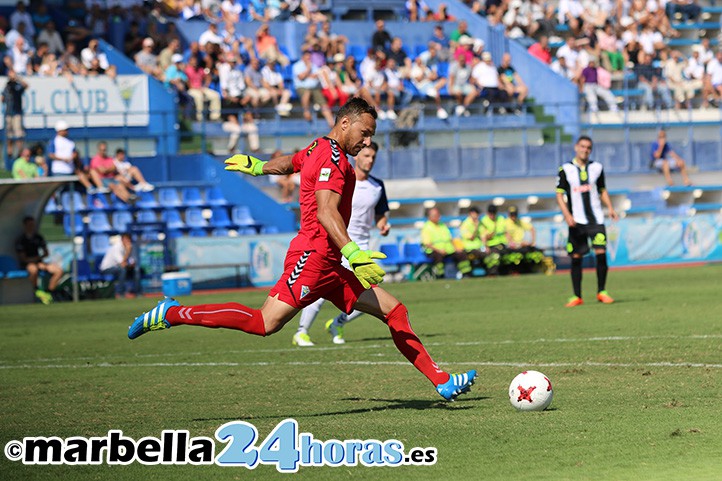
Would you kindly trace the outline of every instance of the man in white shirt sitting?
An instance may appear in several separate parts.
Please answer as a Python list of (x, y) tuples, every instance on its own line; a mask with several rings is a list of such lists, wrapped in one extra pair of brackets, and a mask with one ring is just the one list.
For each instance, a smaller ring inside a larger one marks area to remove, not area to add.
[(106, 252), (100, 264), (99, 271), (105, 275), (112, 275), (115, 282), (115, 293), (116, 298), (129, 297), (135, 297), (140, 275), (136, 260), (133, 254), (133, 244), (131, 234), (124, 233), (119, 240), (111, 245)]

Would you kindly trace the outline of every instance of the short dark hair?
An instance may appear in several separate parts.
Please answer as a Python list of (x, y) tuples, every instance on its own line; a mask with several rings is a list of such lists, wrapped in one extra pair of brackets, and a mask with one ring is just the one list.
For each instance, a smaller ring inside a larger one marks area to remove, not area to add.
[(480, 212), (479, 208), (475, 206), (471, 206), (469, 209), (469, 213), (473, 213), (480, 214)]
[(360, 97), (352, 97), (339, 109), (335, 121), (336, 125), (345, 116), (354, 119), (354, 120), (364, 114), (369, 114), (375, 119), (377, 119), (377, 114), (376, 109), (367, 102), (367, 101)]
[(379, 148), (378, 144), (376, 142), (372, 141), (371, 141), (368, 147), (369, 148), (370, 148), (376, 152), (378, 152)]
[(120, 153), (126, 154), (125, 153), (127, 152), (122, 148), (117, 148), (115, 154), (116, 152), (116, 155)]
[(33, 223), (35, 220), (36, 219), (32, 216), (25, 216), (23, 219), (23, 225), (27, 225), (28, 223), (32, 221)]
[(493, 204), (489, 204), (487, 207), (487, 213), (492, 214), (497, 214), (498, 210), (498, 208), (497, 206)]
[(582, 135), (577, 139), (576, 144), (579, 144), (580, 142), (585, 140), (588, 141), (593, 144), (592, 138), (586, 135)]

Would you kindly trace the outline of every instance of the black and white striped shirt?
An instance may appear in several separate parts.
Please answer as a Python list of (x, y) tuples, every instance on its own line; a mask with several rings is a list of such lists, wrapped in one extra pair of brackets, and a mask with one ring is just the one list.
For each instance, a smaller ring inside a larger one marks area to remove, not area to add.
[(567, 205), (576, 223), (585, 225), (604, 224), (604, 214), (602, 208), (600, 194), (606, 189), (604, 172), (601, 164), (590, 160), (584, 168), (574, 158), (572, 161), (564, 163), (559, 169), (556, 192), (567, 194)]

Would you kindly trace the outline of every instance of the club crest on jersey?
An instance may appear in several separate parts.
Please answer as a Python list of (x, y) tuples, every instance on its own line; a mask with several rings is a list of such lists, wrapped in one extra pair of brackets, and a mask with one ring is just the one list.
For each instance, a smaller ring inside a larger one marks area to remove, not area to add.
[(300, 298), (302, 299), (303, 298), (310, 293), (310, 289), (308, 286), (302, 285), (301, 290)]
[(330, 178), (331, 172), (331, 168), (321, 168), (320, 173), (318, 181), (321, 182), (328, 182)]

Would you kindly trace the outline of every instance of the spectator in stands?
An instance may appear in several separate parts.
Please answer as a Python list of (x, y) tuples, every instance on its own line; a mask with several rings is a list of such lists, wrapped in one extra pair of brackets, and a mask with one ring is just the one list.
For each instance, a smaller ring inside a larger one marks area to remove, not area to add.
[(611, 72), (620, 72), (624, 70), (625, 66), (625, 61), (624, 56), (620, 47), (620, 42), (616, 34), (614, 25), (608, 20), (604, 25), (603, 30), (598, 31), (597, 35), (599, 48), (602, 56), (600, 60), (601, 65)]
[(121, 148), (117, 148), (113, 160), (117, 173), (116, 179), (122, 183), (128, 191), (145, 192), (149, 192), (154, 190), (155, 186), (147, 182), (139, 168), (131, 164), (131, 162), (127, 159), (125, 150)]
[(516, 98), (517, 106), (517, 110), (520, 112), (523, 106), (528, 93), (528, 88), (524, 82), (511, 64), (511, 54), (507, 52), (503, 54), (501, 63), (498, 69), (501, 82), (501, 88), (505, 90), (509, 98), (512, 99)]
[(252, 113), (253, 112), (247, 111), (243, 113), (243, 123), (239, 123), (237, 115), (233, 114), (229, 114), (226, 120), (222, 125), (222, 131), (229, 133), (228, 150), (230, 154), (235, 154), (241, 135), (247, 135), (248, 149), (252, 152), (258, 152), (260, 149), (260, 142), (258, 134), (258, 128)]
[(403, 108), (408, 105), (412, 98), (413, 94), (404, 87), (402, 73), (398, 67), (394, 58), (388, 58), (382, 73), (385, 79), (387, 98), (387, 110), (386, 114), (388, 119), (393, 120), (397, 118), (395, 108)]
[(408, 78), (412, 63), (411, 59), (403, 49), (403, 43), (401, 37), (394, 37), (391, 43), (391, 47), (386, 54), (386, 58), (394, 60), (402, 78)]
[(162, 78), (161, 74), (162, 72), (159, 65), (158, 58), (154, 52), (154, 46), (155, 44), (152, 38), (148, 37), (143, 40), (141, 51), (136, 54), (134, 58), (135, 64), (146, 74), (158, 79)]
[(26, 34), (30, 37), (35, 37), (36, 31), (30, 13), (28, 13), (24, 2), (21, 0), (16, 3), (16, 8), (10, 16), (10, 25), (12, 29), (18, 30), (20, 24), (25, 24)]
[(260, 61), (256, 58), (251, 58), (249, 63), (244, 72), (244, 77), (246, 85), (246, 91), (250, 99), (250, 102), (255, 112), (260, 105), (264, 104), (270, 100), (270, 92), (266, 89), (263, 86), (262, 76), (260, 72)]
[(293, 106), (290, 103), (291, 91), (285, 87), (283, 77), (279, 70), (278, 63), (272, 60), (268, 62), (261, 70), (262, 82), (263, 87), (268, 90), (277, 113), (281, 116), (285, 117), (289, 116)]
[[(381, 107), (381, 95), (388, 95), (388, 88), (385, 76), (383, 72), (383, 65), (386, 57), (382, 51), (377, 51), (369, 50), (367, 57), (365, 57), (360, 66), (361, 72), (363, 79), (363, 87), (373, 99), (372, 103), (375, 107), (377, 111), (379, 119), (383, 120), (387, 118), (387, 113)], [(395, 120), (396, 116), (395, 112), (390, 110), (391, 120)]]
[[(506, 90), (502, 90), (498, 71), (492, 62), (492, 56), (490, 52), (486, 51), (482, 54), (482, 61), (477, 64), (473, 67), (470, 79), (471, 83), (476, 86), (480, 97), (484, 99), (486, 105), (503, 104), (509, 100)], [(505, 113), (506, 109), (500, 106), (500, 112)]]
[(460, 39), (454, 51), (453, 58), (457, 59), (462, 56), (465, 58), (467, 65), (474, 65), (475, 55), (472, 49), (474, 44), (474, 39), (468, 36), (464, 36), (460, 38)]
[(132, 238), (129, 233), (122, 233), (119, 241), (112, 243), (101, 260), (99, 267), (101, 274), (112, 276), (115, 284), (115, 295), (116, 299), (127, 298), (134, 298), (140, 281), (140, 275), (138, 263), (135, 256)]
[(453, 61), (449, 69), (449, 75), (448, 88), (449, 94), (455, 98), (457, 104), (454, 111), (456, 116), (470, 116), (468, 108), (477, 96), (478, 92), (474, 85), (470, 81), (472, 71), (471, 67), (467, 64), (465, 56), (460, 56), (457, 60)]
[(702, 10), (700, 6), (696, 2), (696, 0), (668, 0), (665, 7), (667, 15), (670, 19), (675, 18), (678, 13), (681, 15), (680, 20), (684, 22), (689, 21), (696, 21), (700, 15)]
[(66, 74), (75, 75), (80, 74), (83, 68), (82, 64), (76, 53), (76, 44), (73, 42), (67, 42), (65, 52), (59, 57), (59, 64), (62, 71)]
[(251, 99), (246, 89), (246, 85), (243, 72), (238, 66), (237, 55), (232, 52), (227, 52), (224, 57), (224, 61), (217, 65), (219, 84), (221, 89), (222, 99), (222, 104), (223, 108), (236, 109), (247, 106)]
[(508, 6), (508, 2), (504, 0), (486, 0), (486, 15), (487, 19), (491, 25), (495, 26), (500, 24)]
[(377, 51), (381, 51), (385, 52), (389, 50), (392, 41), (392, 37), (389, 32), (385, 28), (385, 23), (382, 19), (378, 19), (375, 23), (376, 30), (372, 36), (371, 41), (371, 49)]
[[(300, 173), (291, 173), (293, 174), (281, 175), (271, 175), (269, 178), (272, 183), (278, 185), (280, 192), (281, 203), (288, 203), (293, 202), (295, 190), (300, 184)], [(281, 150), (277, 150), (272, 154), (271, 159), (283, 156), (283, 152)]]
[(686, 164), (684, 160), (675, 152), (667, 141), (666, 131), (662, 129), (658, 133), (657, 140), (651, 144), (650, 155), (650, 165), (663, 173), (667, 185), (672, 186), (674, 183), (670, 172), (674, 170), (679, 170), (685, 186), (693, 185), (687, 174)]
[[(57, 77), (61, 72), (59, 64), (54, 54), (48, 53), (42, 57), (42, 61), (38, 68), (37, 75), (43, 77)], [(93, 61), (97, 64), (98, 63), (97, 59)]]
[(91, 36), (98, 38), (102, 38), (106, 36), (107, 32), (107, 10), (101, 10), (100, 6), (96, 3), (95, 3), (90, 6), (90, 11), (85, 19), (85, 25), (90, 32)]
[(260, 58), (266, 61), (276, 61), (283, 67), (289, 65), (290, 61), (280, 50), (277, 39), (272, 35), (270, 33), (269, 24), (263, 23), (256, 33), (256, 37), (255, 48)]
[(433, 266), (433, 273), (438, 278), (444, 278), (444, 259), (451, 258), (456, 262), (458, 270), (463, 274), (467, 274), (471, 272), (471, 266), (467, 255), (462, 246), (458, 248), (454, 245), (452, 235), (449, 229), (441, 220), (439, 208), (433, 207), (427, 211), (427, 220), (421, 230), (421, 243), (426, 254), (431, 258)]
[(311, 105), (316, 104), (321, 106), (321, 112), (330, 127), (334, 122), (331, 112), (326, 103), (321, 90), (321, 85), (319, 79), (318, 68), (311, 63), (311, 51), (305, 50), (302, 54), (301, 59), (294, 64), (292, 70), (294, 87), (301, 101), (304, 119), (309, 121), (312, 119), (311, 112)]
[(600, 70), (597, 64), (596, 58), (591, 58), (587, 66), (583, 69), (578, 79), (580, 89), (584, 94), (589, 108), (589, 112), (594, 113), (599, 111), (598, 100), (601, 96), (610, 112), (617, 112), (618, 108), (616, 100), (608, 85), (602, 85), (601, 80)]
[(22, 151), (25, 137), (25, 131), (23, 125), (23, 94), (29, 85), (21, 78), (16, 73), (13, 69), (8, 69), (8, 79), (2, 91), (1, 97), (4, 109), (4, 121), (6, 144), (6, 148), (8, 159), (11, 159)]
[(440, 90), (446, 85), (447, 79), (438, 77), (437, 73), (424, 64), (423, 59), (420, 55), (415, 60), (410, 73), (410, 80), (420, 94), (434, 99), (435, 104), (437, 111), (437, 117), (443, 120), (448, 118), (448, 114), (445, 109), (441, 106), (441, 101)]
[(125, 185), (117, 178), (119, 174), (114, 159), (107, 154), (107, 143), (102, 141), (97, 144), (97, 150), (96, 155), (90, 160), (90, 176), (93, 182), (96, 186), (96, 192), (102, 193), (110, 191), (123, 202), (135, 201), (137, 197), (129, 192)]
[(643, 51), (639, 53), (639, 64), (633, 69), (638, 81), (637, 87), (643, 90), (643, 108), (652, 110), (655, 106), (654, 95), (657, 94), (660, 98), (662, 103), (662, 107), (667, 109), (671, 108), (673, 104), (670, 90), (665, 80), (662, 75), (662, 70), (653, 66), (650, 55)]
[(430, 41), (427, 46), (427, 50), (419, 53), (417, 57), (420, 58), (424, 65), (429, 68), (434, 72), (438, 74), (438, 70), (442, 60), (440, 57), (438, 47), (436, 43)]
[(51, 20), (46, 23), (44, 27), (40, 32), (37, 38), (38, 44), (44, 43), (48, 45), (49, 52), (52, 53), (58, 57), (62, 55), (65, 50), (65, 46), (62, 38), (57, 30), (56, 30), (54, 21)]
[(484, 255), (482, 251), (484, 244), (481, 238), (480, 221), (480, 210), (475, 206), (471, 206), (468, 211), (468, 215), (461, 224), (459, 229), (464, 250), (471, 263), (475, 265), (483, 263)]
[(533, 56), (542, 62), (548, 65), (551, 64), (552, 57), (551, 50), (549, 43), (549, 38), (545, 35), (541, 35), (536, 43), (532, 44), (528, 49), (529, 54)]
[(29, 60), (31, 65), (32, 73), (37, 74), (44, 57), (48, 52), (48, 45), (44, 43), (38, 43), (36, 51), (31, 54)]
[(19, 74), (32, 75), (32, 66), (30, 60), (30, 55), (33, 51), (26, 48), (25, 39), (21, 37), (17, 37), (14, 42), (13, 47), (9, 50), (7, 55), (4, 58), (5, 65), (8, 71), (12, 70)]
[(406, 0), (405, 6), (406, 10), (407, 17), (410, 22), (415, 22), (425, 20), (433, 13), (429, 6), (422, 0)]
[(340, 53), (334, 56), (334, 70), (339, 78), (342, 89), (348, 98), (358, 95), (362, 97), (372, 104), (374, 104), (367, 90), (363, 87), (361, 79), (356, 70), (355, 58), (352, 56), (346, 57)]
[(142, 49), (142, 43), (144, 38), (140, 31), (140, 24), (136, 21), (131, 21), (127, 32), (124, 38), (124, 52), (126, 56), (131, 58)]
[(192, 118), (195, 102), (188, 92), (188, 78), (185, 72), (185, 67), (182, 54), (174, 54), (171, 59), (172, 63), (164, 72), (163, 76), (164, 80), (164, 85), (175, 93), (178, 99), (178, 103), (181, 108), (183, 118)]
[(344, 105), (348, 99), (348, 95), (343, 88), (343, 84), (339, 75), (334, 67), (339, 64), (343, 65), (343, 54), (337, 54), (338, 56), (329, 60), (329, 62), (319, 69), (319, 79), (321, 84), (322, 92), (327, 101), (327, 105), (332, 109), (337, 103), (339, 107)]
[(334, 55), (341, 54), (345, 56), (346, 52), (346, 46), (348, 42), (348, 38), (346, 36), (331, 32), (331, 22), (327, 19), (321, 23), (321, 29), (318, 34), (319, 39), (327, 45), (325, 47), (326, 57), (333, 57)]
[(701, 58), (699, 49), (692, 49), (692, 56), (687, 59), (687, 63), (684, 70), (685, 77), (690, 80), (695, 87), (702, 90), (702, 108), (708, 108), (712, 99), (713, 92), (709, 91), (709, 84), (706, 80), (705, 75), (705, 66)]
[(168, 44), (159, 54), (157, 59), (160, 72), (165, 72), (169, 66), (173, 64), (172, 60), (173, 56), (180, 53), (180, 41), (177, 37), (171, 39)]
[(445, 3), (440, 3), (436, 12), (430, 11), (426, 17), (426, 21), (447, 22), (452, 22), (456, 21), (456, 17), (452, 15), (448, 12), (448, 5)]
[(51, 161), (51, 169), (52, 175), (71, 175), (76, 174), (81, 178), (81, 182), (87, 188), (93, 188), (82, 168), (74, 161), (77, 154), (75, 142), (68, 138), (68, 133), (69, 127), (66, 121), (60, 120), (55, 125), (56, 135), (51, 141), (49, 145), (48, 154)]
[(550, 67), (554, 72), (563, 77), (573, 82), (577, 83), (577, 77), (575, 72), (567, 66), (566, 61), (566, 57), (558, 57), (551, 65)]
[(675, 108), (678, 109), (684, 105), (685, 108), (691, 108), (691, 101), (694, 97), (696, 88), (701, 88), (701, 83), (697, 86), (693, 81), (686, 78), (684, 74), (684, 70), (685, 64), (680, 52), (676, 50), (672, 50), (668, 58), (666, 48), (660, 54), (664, 75), (675, 99)]
[(204, 68), (198, 64), (195, 56), (190, 56), (188, 64), (185, 69), (185, 73), (188, 79), (188, 94), (193, 98), (196, 109), (196, 117), (197, 121), (202, 121), (205, 108), (205, 101), (210, 102), (210, 120), (215, 121), (220, 120), (220, 116), (221, 102), (219, 93), (209, 88), (211, 78)]
[(531, 21), (531, 17), (530, 2), (525, 3), (521, 0), (511, 0), (509, 3), (509, 7), (504, 14), (502, 20), (506, 30), (505, 35), (510, 38), (515, 39), (527, 36)]
[(41, 143), (36, 143), (31, 149), (31, 156), (38, 169), (39, 177), (47, 177), (49, 173), (49, 169), (47, 163), (44, 153), (44, 149)]
[(506, 227), (506, 219), (503, 215), (499, 215), (497, 205), (489, 204), (487, 208), (487, 214), (480, 220), (481, 228), (481, 237), (486, 248), (486, 253), (484, 261), (488, 275), (498, 275), (503, 256), (506, 252), (506, 248), (509, 243), (508, 233)]
[(713, 93), (715, 100), (718, 101), (722, 98), (722, 49), (718, 49), (714, 57), (707, 65), (706, 70), (708, 75), (710, 87), (708, 87)]
[(558, 23), (561, 25), (568, 25), (571, 35), (576, 36), (581, 32), (581, 28), (583, 24), (583, 17), (585, 13), (584, 5), (578, 0), (560, 0), (558, 7)]
[(98, 39), (93, 39), (89, 42), (88, 46), (81, 51), (81, 61), (83, 66), (87, 69), (91, 67), (91, 62), (93, 59), (97, 59), (101, 68), (108, 72), (113, 67), (109, 63), (106, 54), (100, 50)]
[(38, 167), (34, 162), (29, 148), (26, 147), (21, 150), (20, 156), (13, 162), (12, 169), (12, 178), (18, 180), (26, 180), (36, 178), (40, 176)]
[(664, 38), (659, 31), (655, 29), (653, 22), (649, 22), (643, 26), (638, 38), (642, 51), (653, 60), (657, 57), (657, 52), (665, 48)]
[(436, 25), (433, 30), (432, 35), (427, 43), (429, 47), (434, 46), (441, 61), (448, 61), (450, 54), (450, 39), (445, 33), (442, 25)]
[(5, 34), (5, 43), (8, 48), (12, 48), (16, 43), (16, 41), (20, 38), (24, 39), (24, 45), (23, 43), (24, 50), (32, 50), (34, 45), (33, 42), (33, 37), (28, 35), (25, 23), (20, 23), (17, 27), (10, 30)]
[(324, 51), (321, 47), (320, 43), (317, 40), (308, 45), (301, 49), (307, 49), (311, 51), (311, 62), (315, 67), (320, 68), (326, 65), (326, 56)]
[(531, 272), (533, 267), (542, 263), (544, 259), (543, 252), (536, 247), (536, 232), (531, 222), (519, 218), (518, 208), (512, 204), (508, 211), (508, 217), (506, 221), (506, 230), (508, 234), (509, 243), (508, 247), (511, 252), (507, 256), (516, 272)]
[(240, 22), (240, 15), (243, 9), (242, 5), (234, 0), (223, 0), (220, 7), (221, 11), (222, 19), (225, 22), (229, 22), (234, 24)]
[[(28, 278), (37, 298), (44, 304), (50, 304), (53, 300), (55, 291), (63, 274), (62, 267), (57, 264), (43, 261), (49, 255), (46, 240), (37, 232), (35, 218), (28, 216), (23, 219), (23, 233), (15, 240), (15, 248), (20, 266), (28, 272)], [(40, 272), (47, 272), (50, 276), (47, 287), (47, 291), (38, 286), (38, 278)]]
[(223, 44), (224, 40), (222, 36), (218, 32), (218, 26), (216, 22), (212, 22), (208, 25), (208, 29), (201, 33), (198, 39), (199, 46), (203, 49), (205, 48), (206, 44), (211, 43), (219, 45)]

